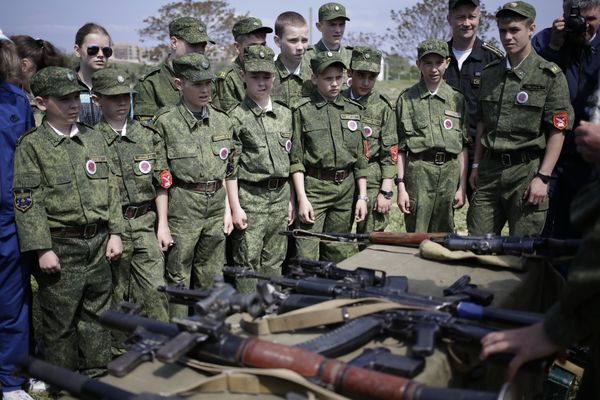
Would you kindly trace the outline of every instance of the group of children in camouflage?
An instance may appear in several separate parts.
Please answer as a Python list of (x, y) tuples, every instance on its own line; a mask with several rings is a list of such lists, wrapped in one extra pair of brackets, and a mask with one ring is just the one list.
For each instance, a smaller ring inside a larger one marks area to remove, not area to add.
[[(381, 69), (382, 53), (374, 48), (341, 46), (347, 15), (342, 4), (328, 3), (320, 7), (317, 25), (323, 39), (307, 50), (308, 28), (304, 17), (294, 12), (281, 13), (275, 24), (275, 43), (282, 49), (278, 58), (265, 44), (267, 34), (274, 31), (255, 17), (241, 18), (232, 29), (238, 56), (231, 67), (215, 76), (203, 51), (211, 41), (202, 22), (188, 16), (172, 21), (169, 27), (171, 54), (161, 66), (141, 79), (133, 89), (128, 75), (116, 69), (101, 69), (92, 75), (92, 92), (103, 119), (93, 128), (79, 122), (81, 88), (72, 70), (56, 67), (43, 68), (32, 78), (31, 89), (46, 118), (41, 126), (20, 138), (15, 157), (14, 204), (22, 251), (38, 251), (39, 300), (42, 307), (45, 360), (92, 375), (99, 374), (110, 359), (111, 337), (97, 322), (98, 313), (125, 299), (141, 304), (146, 315), (161, 320), (188, 314), (185, 306), (170, 306), (156, 287), (164, 283), (207, 288), (224, 264), (226, 235), (230, 237), (234, 263), (271, 274), (280, 273), (288, 240), (278, 232), (292, 226), (313, 231), (349, 232), (356, 221), (358, 232), (384, 231), (395, 185), (408, 231), (454, 231), (453, 210), (466, 204), (468, 104), (462, 94), (442, 80), (450, 58), (447, 42), (433, 39), (420, 43), (417, 50), (421, 80), (393, 101), (373, 89)], [(566, 83), (558, 67), (529, 52), (535, 9), (523, 1), (507, 3), (496, 15), (501, 35), (511, 35), (506, 57), (491, 64), (482, 73), (473, 179), (478, 184), (469, 211), (470, 234), (498, 233), (507, 219), (512, 234), (536, 234), (542, 229), (545, 199), (541, 194), (558, 155), (562, 133), (572, 121)], [(334, 244), (297, 240), (295, 252), (299, 257), (340, 261), (346, 253)], [(480, 2), (461, 0), (450, 4), (475, 8)], [(136, 119), (128, 119), (132, 94)]]

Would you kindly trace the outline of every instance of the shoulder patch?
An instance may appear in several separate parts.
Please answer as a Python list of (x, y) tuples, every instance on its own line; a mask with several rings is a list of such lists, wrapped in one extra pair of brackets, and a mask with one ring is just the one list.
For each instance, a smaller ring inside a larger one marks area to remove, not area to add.
[(275, 99), (277, 100), (273, 100), (273, 103), (276, 103), (289, 109), (290, 108), (284, 101), (280, 99)]
[(487, 42), (483, 41), (482, 44), (482, 48), (483, 48), (493, 53), (499, 58), (500, 58), (504, 57), (504, 53), (501, 50)]
[(352, 104), (356, 106), (361, 110), (363, 110), (366, 108), (358, 102), (348, 98), (344, 96), (341, 96), (342, 100)]
[(484, 69), (486, 69), (499, 64), (503, 58), (500, 58), (493, 61), (492, 61), (484, 66)]
[(395, 108), (395, 104), (393, 102), (387, 95), (380, 93), (379, 92), (379, 97), (388, 105), (393, 109)]
[(37, 127), (33, 127), (20, 136), (17, 141), (16, 145), (18, 146), (21, 141), (27, 136), (31, 134), (37, 130), (39, 128)]
[(540, 64), (540, 68), (549, 71), (555, 76), (561, 72), (561, 71), (560, 67), (556, 64), (552, 62), (545, 62), (544, 60), (544, 62)]
[(306, 104), (310, 102), (310, 98), (308, 97), (302, 97), (301, 99), (297, 101), (293, 108), (293, 110), (297, 109)]
[(354, 46), (351, 46), (348, 45), (344, 46), (344, 47), (349, 50), (353, 50), (354, 48)]
[(80, 125), (84, 126), (86, 128), (90, 129), (94, 129), (94, 127), (84, 122), (78, 121), (77, 124)]
[(139, 78), (139, 81), (142, 82), (151, 76), (154, 75), (159, 72), (161, 68), (160, 69), (160, 65), (159, 67), (152, 69), (151, 71)]
[(210, 103), (210, 107), (216, 111), (227, 115), (230, 112), (237, 107), (239, 103), (237, 103), (228, 110), (225, 110), (216, 105), (211, 102)]

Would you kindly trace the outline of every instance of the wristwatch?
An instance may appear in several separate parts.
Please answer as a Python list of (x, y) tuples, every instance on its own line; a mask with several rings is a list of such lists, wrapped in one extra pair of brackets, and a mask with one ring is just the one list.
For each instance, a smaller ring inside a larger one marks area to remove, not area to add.
[(383, 195), (385, 199), (391, 199), (393, 196), (393, 191), (389, 191), (381, 190), (378, 192)]
[(546, 175), (539, 172), (537, 172), (535, 176), (536, 177), (540, 178), (544, 184), (548, 184), (551, 178), (551, 176), (550, 175)]
[(404, 178), (398, 177), (397, 176), (394, 180), (394, 182), (396, 186), (399, 185), (399, 184), (404, 182)]
[(369, 199), (367, 195), (358, 195), (357, 200), (363, 200), (368, 203)]

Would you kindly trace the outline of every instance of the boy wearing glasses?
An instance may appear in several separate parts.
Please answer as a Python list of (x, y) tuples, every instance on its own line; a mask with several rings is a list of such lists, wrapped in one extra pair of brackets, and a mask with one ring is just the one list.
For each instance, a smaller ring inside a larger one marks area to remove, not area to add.
[(110, 306), (111, 276), (109, 262), (117, 260), (123, 251), (120, 236), (123, 227), (117, 183), (109, 168), (108, 150), (100, 133), (77, 121), (80, 109), (79, 93), (80, 89), (74, 73), (67, 68), (47, 67), (34, 74), (30, 85), (38, 107), (47, 114), (41, 126), (22, 136), (17, 145), (14, 164), (15, 168), (13, 194), (16, 222), (22, 252), (36, 252), (39, 266), (35, 272), (39, 287), (38, 296), (42, 311), (42, 334), (44, 359), (51, 363), (92, 376), (102, 375), (111, 356), (109, 331), (99, 324), (98, 316)]
[(174, 20), (169, 24), (169, 32), (170, 40), (169, 45), (171, 53), (165, 62), (141, 78), (135, 89), (138, 93), (135, 98), (134, 112), (135, 118), (141, 121), (150, 120), (162, 107), (176, 105), (181, 97), (175, 83), (176, 78), (172, 63), (174, 58), (185, 54), (192, 53), (204, 54), (208, 43), (215, 44), (208, 35), (206, 25), (198, 19), (191, 17), (182, 17)]

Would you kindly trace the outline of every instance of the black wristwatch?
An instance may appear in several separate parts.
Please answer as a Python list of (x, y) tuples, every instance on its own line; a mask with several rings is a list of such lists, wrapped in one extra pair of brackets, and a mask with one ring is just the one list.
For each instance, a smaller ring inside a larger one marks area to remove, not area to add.
[(398, 177), (397, 176), (394, 180), (394, 182), (396, 186), (399, 185), (399, 184), (404, 182), (404, 178)]
[(385, 199), (391, 199), (393, 196), (393, 191), (389, 191), (381, 190), (378, 192), (383, 195)]
[(537, 172), (535, 176), (536, 177), (540, 178), (544, 184), (548, 184), (551, 178), (551, 176), (550, 175), (546, 175), (539, 172)]

